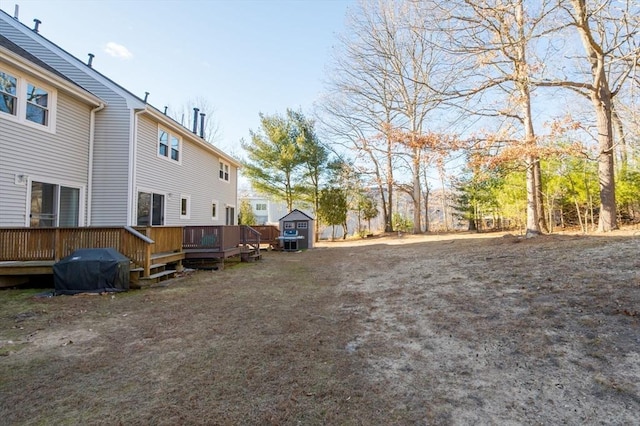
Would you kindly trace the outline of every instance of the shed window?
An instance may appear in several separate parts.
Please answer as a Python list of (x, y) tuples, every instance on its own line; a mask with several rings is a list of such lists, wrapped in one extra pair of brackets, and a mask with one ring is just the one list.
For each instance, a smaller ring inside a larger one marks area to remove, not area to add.
[(308, 222), (298, 222), (296, 226), (297, 226), (298, 229), (308, 229)]

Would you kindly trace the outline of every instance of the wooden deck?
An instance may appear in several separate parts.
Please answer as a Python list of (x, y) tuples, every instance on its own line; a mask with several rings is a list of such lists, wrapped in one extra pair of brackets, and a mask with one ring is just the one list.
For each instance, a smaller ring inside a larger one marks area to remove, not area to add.
[(141, 279), (154, 275), (153, 267), (159, 265), (177, 265), (177, 269), (181, 269), (183, 260), (216, 259), (220, 261), (234, 257), (244, 260), (259, 258), (261, 239), (261, 233), (249, 226), (200, 226), (168, 227), (133, 227), (43, 228), (0, 228), (0, 279), (0, 287), (14, 285), (21, 280), (9, 277), (51, 274), (55, 263), (80, 248), (114, 248), (129, 258), (132, 263), (132, 269), (141, 270)]

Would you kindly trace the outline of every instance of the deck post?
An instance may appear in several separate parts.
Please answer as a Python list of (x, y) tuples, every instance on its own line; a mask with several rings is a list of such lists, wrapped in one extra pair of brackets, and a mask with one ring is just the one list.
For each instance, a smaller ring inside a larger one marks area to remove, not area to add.
[(144, 269), (144, 277), (148, 277), (152, 274), (150, 273), (151, 269), (151, 244), (145, 244), (145, 248)]
[(56, 228), (54, 232), (54, 249), (53, 258), (55, 262), (57, 262), (61, 259), (60, 255), (62, 251), (62, 241), (60, 237), (60, 229)]

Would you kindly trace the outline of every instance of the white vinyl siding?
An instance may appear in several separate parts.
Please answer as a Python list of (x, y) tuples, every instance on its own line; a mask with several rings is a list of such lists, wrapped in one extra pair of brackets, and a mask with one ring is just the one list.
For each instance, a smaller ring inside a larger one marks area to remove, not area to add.
[[(27, 222), (27, 200), (29, 180), (63, 183), (76, 187), (86, 187), (88, 172), (88, 153), (90, 107), (60, 92), (57, 103), (58, 114), (56, 134), (37, 129), (12, 120), (0, 119), (0, 166), (0, 193), (2, 197), (0, 204), (0, 226), (24, 226)], [(85, 222), (86, 209), (84, 205), (81, 212), (81, 222)]]
[[(158, 136), (158, 124), (148, 117), (143, 115), (139, 119), (138, 130), (137, 165), (137, 185), (161, 193), (167, 193), (165, 225), (201, 225), (206, 224), (223, 225), (225, 220), (224, 214), (219, 210), (217, 220), (212, 221), (211, 212), (211, 200), (218, 200), (218, 210), (226, 205), (236, 205), (236, 168), (230, 167), (231, 184), (220, 181), (218, 177), (219, 163), (219, 158), (186, 138), (182, 138), (181, 163), (168, 161), (157, 156)], [(189, 194), (189, 217), (181, 217), (181, 194)]]
[[(93, 199), (91, 225), (102, 226), (127, 225), (127, 210), (130, 205), (129, 194), (129, 168), (130, 110), (124, 97), (126, 93), (122, 90), (116, 91), (106, 85), (110, 83), (88, 75), (84, 69), (85, 65), (76, 60), (63, 58), (52, 52), (56, 47), (46, 48), (47, 42), (42, 39), (40, 43), (37, 35), (25, 35), (11, 24), (0, 20), (0, 32), (4, 36), (74, 81), (82, 87), (105, 101), (108, 105), (96, 115), (94, 154)], [(57, 111), (56, 128), (61, 125), (63, 111)], [(89, 119), (86, 119), (86, 126), (89, 127)], [(84, 142), (88, 149), (88, 140)]]

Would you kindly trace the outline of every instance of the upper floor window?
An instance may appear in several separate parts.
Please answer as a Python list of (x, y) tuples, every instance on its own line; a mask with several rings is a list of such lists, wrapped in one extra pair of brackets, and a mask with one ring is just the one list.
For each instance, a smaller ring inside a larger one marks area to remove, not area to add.
[(266, 211), (267, 209), (267, 204), (265, 203), (257, 203), (256, 206), (256, 211)]
[(10, 74), (0, 71), (0, 111), (13, 115), (17, 115), (17, 78)]
[(220, 179), (228, 182), (230, 180), (230, 176), (229, 173), (230, 167), (227, 163), (220, 161), (219, 166), (220, 164), (219, 177)]
[(158, 156), (162, 157), (178, 162), (180, 161), (181, 141), (179, 137), (175, 135), (164, 129), (160, 128), (158, 132)]
[(26, 119), (33, 122), (46, 126), (48, 123), (48, 92), (28, 82), (27, 89)]
[(49, 130), (53, 130), (53, 108), (55, 104), (55, 91), (41, 84), (33, 82), (17, 73), (0, 69), (0, 116), (12, 118), (20, 122), (31, 125), (31, 123), (36, 124), (38, 128), (44, 128)]

